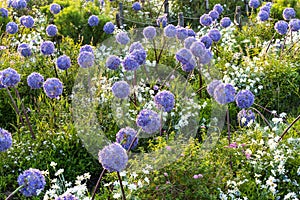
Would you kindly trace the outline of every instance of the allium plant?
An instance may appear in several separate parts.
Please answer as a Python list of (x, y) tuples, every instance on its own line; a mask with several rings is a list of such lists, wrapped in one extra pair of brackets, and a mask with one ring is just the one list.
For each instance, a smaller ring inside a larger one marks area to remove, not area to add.
[(173, 38), (177, 35), (176, 34), (177, 31), (175, 26), (171, 24), (167, 25), (164, 29), (164, 35), (169, 38)]
[[(137, 131), (129, 127), (127, 127), (119, 130), (119, 131), (116, 135), (116, 141), (121, 144), (124, 149), (129, 150), (129, 148), (131, 144), (132, 144), (131, 148), (130, 149), (133, 149), (138, 145), (138, 138), (136, 138), (137, 134)], [(135, 139), (134, 143), (133, 141), (134, 139)], [(131, 143), (133, 142), (133, 144)]]
[(61, 81), (59, 79), (55, 78), (49, 78), (44, 82), (43, 87), (46, 94), (49, 98), (57, 98), (62, 94), (63, 90), (63, 85)]
[(130, 85), (125, 81), (119, 81), (115, 83), (114, 83), (112, 87), (112, 91), (115, 97), (122, 99), (127, 98), (130, 94)]
[(145, 28), (144, 27), (143, 33), (144, 37), (148, 40), (153, 40), (155, 38), (156, 34), (156, 30), (153, 26), (149, 26)]
[(31, 49), (29, 45), (25, 43), (23, 43), (19, 45), (17, 50), (21, 56), (26, 57), (30, 57), (32, 54)]
[(281, 20), (277, 22), (276, 22), (274, 27), (277, 32), (281, 35), (285, 35), (288, 31), (289, 26), (288, 23), (282, 20)]
[(230, 26), (232, 22), (231, 21), (229, 17), (225, 17), (221, 19), (220, 23), (223, 28), (226, 28)]
[(230, 84), (219, 84), (214, 90), (214, 99), (220, 104), (226, 104), (234, 101), (235, 97), (235, 92), (236, 92), (234, 87)]
[(285, 8), (283, 11), (283, 18), (286, 20), (290, 20), (296, 17), (296, 13), (294, 9), (292, 8)]
[(89, 52), (93, 54), (94, 54), (93, 47), (90, 45), (84, 45), (80, 47), (80, 53), (85, 52)]
[(57, 34), (58, 30), (56, 26), (52, 24), (50, 25), (48, 25), (46, 29), (46, 32), (48, 36), (53, 37)]
[(179, 40), (183, 40), (187, 38), (188, 36), (188, 30), (187, 29), (182, 27), (178, 27), (176, 30), (176, 38)]
[(18, 32), (18, 25), (14, 22), (10, 22), (6, 24), (6, 32), (10, 34), (14, 34)]
[(104, 25), (103, 30), (104, 32), (108, 34), (112, 34), (113, 33), (115, 29), (115, 25), (111, 22), (108, 22)]
[(30, 74), (27, 78), (27, 82), (28, 86), (32, 89), (38, 89), (42, 87), (43, 86), (44, 78), (41, 74), (34, 72)]
[(41, 53), (44, 55), (50, 55), (54, 53), (55, 47), (53, 43), (54, 42), (49, 41), (45, 41), (41, 44), (40, 49)]
[(248, 110), (242, 109), (238, 114), (237, 116), (239, 124), (241, 127), (246, 126), (247, 126), (253, 123), (255, 119), (255, 114), (251, 111), (253, 110)]
[(61, 10), (61, 6), (58, 4), (54, 3), (50, 5), (50, 12), (53, 14), (58, 14)]
[(24, 16), (20, 17), (20, 24), (26, 27), (27, 28), (32, 28), (34, 25), (34, 21), (33, 17), (29, 16)]
[(20, 81), (20, 74), (15, 70), (11, 68), (8, 68), (4, 70), (1, 73), (0, 82), (2, 82), (0, 83), (7, 87), (13, 87), (17, 85)]
[(255, 97), (251, 91), (249, 90), (242, 90), (238, 92), (236, 96), (236, 103), (238, 107), (243, 109), (244, 108), (248, 108), (253, 105), (254, 101), (254, 97)]
[(159, 130), (159, 129), (161, 125), (161, 121), (159, 115), (154, 111), (146, 109), (143, 109), (138, 115), (136, 121), (137, 126), (139, 126), (143, 131), (147, 133), (152, 134)]
[(170, 112), (174, 107), (175, 103), (175, 96), (169, 91), (162, 91), (158, 93), (157, 93), (154, 98), (154, 101), (158, 109), (166, 112)]
[(121, 63), (121, 62), (120, 58), (114, 55), (110, 55), (107, 59), (105, 65), (106, 67), (112, 70), (114, 70), (118, 69)]
[(95, 57), (93, 53), (86, 51), (84, 51), (80, 53), (77, 59), (77, 61), (80, 67), (85, 68), (89, 68), (93, 66), (94, 64)]
[(200, 19), (200, 24), (203, 26), (210, 26), (212, 24), (213, 20), (210, 15), (206, 14), (205, 14), (201, 16)]
[(12, 145), (12, 137), (11, 133), (6, 130), (5, 130), (1, 128), (0, 129), (0, 152), (3, 152), (9, 149)]
[(132, 5), (132, 9), (135, 11), (137, 11), (141, 10), (142, 7), (140, 3), (138, 2), (134, 2)]
[(58, 57), (56, 61), (56, 65), (59, 69), (64, 70), (68, 70), (66, 69), (70, 68), (71, 64), (71, 60), (69, 56), (63, 55), (59, 57)]
[(124, 45), (125, 45), (130, 42), (130, 39), (127, 33), (125, 32), (119, 32), (116, 36), (116, 40), (119, 44)]
[(89, 26), (94, 27), (92, 26), (97, 26), (99, 24), (99, 20), (98, 16), (94, 15), (93, 15), (89, 17), (88, 22)]

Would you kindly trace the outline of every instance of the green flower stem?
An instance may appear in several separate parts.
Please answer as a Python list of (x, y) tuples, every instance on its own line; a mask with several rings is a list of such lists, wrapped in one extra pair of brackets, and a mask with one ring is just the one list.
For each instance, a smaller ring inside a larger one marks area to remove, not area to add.
[(9, 96), (11, 100), (16, 113), (17, 113), (18, 117), (19, 117), (22, 124), (24, 127), (24, 123), (20, 112), (15, 101), (12, 96), (10, 90), (6, 87), (5, 87)]
[(120, 175), (120, 174), (121, 173), (117, 172), (118, 177), (121, 189), (122, 193), (122, 199), (125, 200), (126, 200), (126, 198), (123, 186), (122, 181)]
[(92, 194), (92, 196), (91, 200), (94, 200), (96, 192), (99, 186), (101, 180), (106, 171), (106, 169), (103, 169), (102, 172), (103, 173), (101, 173), (96, 185)]
[(8, 196), (5, 200), (8, 200), (21, 189), (25, 186), (23, 185), (20, 186)]
[(300, 115), (286, 128), (280, 137), (278, 141), (278, 142), (282, 140), (285, 135), (289, 130), (296, 122), (300, 120)]

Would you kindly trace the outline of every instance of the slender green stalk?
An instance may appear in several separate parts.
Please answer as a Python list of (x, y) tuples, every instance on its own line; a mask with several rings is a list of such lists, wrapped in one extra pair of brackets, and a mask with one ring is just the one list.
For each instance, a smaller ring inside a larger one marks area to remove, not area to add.
[(99, 186), (101, 180), (103, 176), (106, 171), (106, 169), (103, 169), (101, 174), (100, 175), (96, 185), (92, 194), (92, 196), (91, 200), (94, 200), (96, 192)]
[(23, 185), (20, 186), (8, 196), (5, 200), (8, 200), (21, 189), (25, 186)]
[(120, 175), (120, 174), (121, 173), (117, 172), (118, 177), (121, 189), (122, 193), (122, 199), (125, 200), (126, 200), (126, 198), (123, 186), (122, 181)]
[(5, 87), (9, 96), (11, 100), (16, 113), (17, 113), (18, 116), (23, 126), (24, 126), (24, 123), (20, 112), (16, 103), (11, 94), (10, 90), (6, 87)]

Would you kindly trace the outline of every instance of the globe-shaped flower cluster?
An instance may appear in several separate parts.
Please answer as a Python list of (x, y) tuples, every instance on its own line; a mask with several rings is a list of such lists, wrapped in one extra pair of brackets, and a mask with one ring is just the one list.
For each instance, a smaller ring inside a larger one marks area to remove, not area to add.
[(121, 146), (127, 150), (128, 150), (130, 146), (134, 139), (135, 139), (135, 140), (131, 148), (132, 149), (134, 149), (138, 144), (138, 138), (135, 138), (137, 134), (137, 131), (129, 127), (127, 127), (119, 130), (119, 131), (116, 135), (116, 141), (121, 144)]
[(12, 138), (11, 133), (6, 130), (5, 130), (1, 128), (0, 129), (0, 152), (3, 152), (9, 149), (12, 145)]

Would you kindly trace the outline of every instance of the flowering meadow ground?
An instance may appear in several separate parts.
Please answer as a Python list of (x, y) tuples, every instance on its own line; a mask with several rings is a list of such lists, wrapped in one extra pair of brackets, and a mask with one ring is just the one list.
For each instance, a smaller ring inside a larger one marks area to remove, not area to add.
[(188, 200), (209, 199), (226, 199), (297, 200), (300, 196), (300, 0), (274, 0), (270, 2), (259, 0), (211, 0), (207, 1), (153, 0), (134, 1), (127, 0), (9, 0), (0, 3), (0, 199), (33, 200), (88, 200), (121, 199), (125, 200), (164, 199)]

